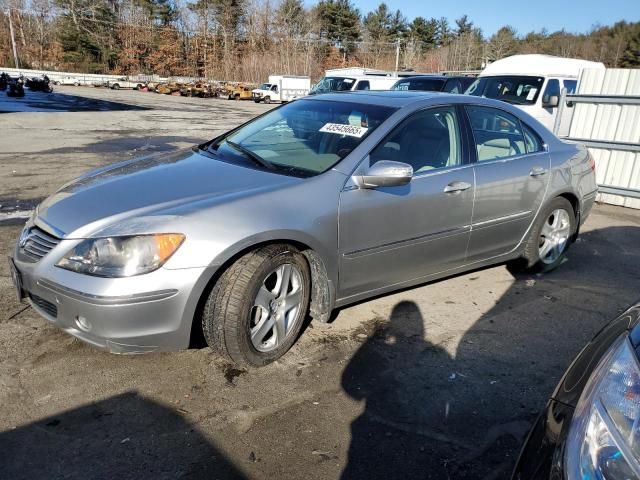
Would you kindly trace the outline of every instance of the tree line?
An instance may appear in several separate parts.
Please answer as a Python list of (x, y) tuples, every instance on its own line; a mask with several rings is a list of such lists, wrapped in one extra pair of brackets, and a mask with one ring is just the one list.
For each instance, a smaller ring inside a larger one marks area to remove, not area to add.
[(583, 34), (540, 31), (521, 34), (507, 24), (488, 37), (465, 15), (451, 22), (446, 18), (417, 17), (409, 21), (399, 10), (392, 10), (383, 2), (372, 12), (361, 13), (350, 0), (319, 0), (315, 5), (305, 6), (303, 0), (0, 0), (0, 66), (14, 66), (14, 43), (20, 67), (92, 73), (153, 74), (164, 76), (193, 76), (219, 80), (262, 81), (271, 73), (310, 75), (317, 79), (327, 67), (358, 66), (385, 69), (399, 68), (425, 72), (477, 70), (492, 61), (515, 53), (542, 53), (600, 61), (611, 67), (640, 67), (640, 22), (619, 22), (611, 26), (598, 26)]

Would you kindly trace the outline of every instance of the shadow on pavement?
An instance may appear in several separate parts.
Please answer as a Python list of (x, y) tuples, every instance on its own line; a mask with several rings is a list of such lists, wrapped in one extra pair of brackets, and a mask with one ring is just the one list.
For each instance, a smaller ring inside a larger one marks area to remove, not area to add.
[[(381, 322), (372, 336), (360, 347), (343, 372), (342, 387), (349, 396), (365, 403), (365, 411), (351, 425), (351, 442), (343, 479), (433, 478), (496, 479), (508, 478), (527, 432), (564, 371), (581, 348), (599, 329), (638, 297), (640, 290), (640, 276), (637, 267), (640, 257), (640, 227), (611, 227), (585, 233), (569, 251), (567, 262), (554, 272), (542, 276), (515, 274), (513, 284), (496, 302), (495, 306), (466, 331), (458, 344), (446, 348), (428, 341), (429, 326), (447, 321), (423, 311), (413, 302), (403, 301), (395, 306), (388, 321)], [(480, 274), (470, 277), (469, 288), (482, 288)], [(462, 303), (469, 300), (452, 296), (448, 303)]]
[(73, 95), (56, 91), (54, 86), (54, 93), (34, 92), (27, 89), (23, 98), (12, 98), (7, 96), (4, 92), (0, 92), (0, 113), (23, 112), (83, 112), (104, 111), (149, 110), (149, 107), (105, 100), (90, 98), (81, 96), (81, 92), (77, 95)]
[(47, 418), (0, 434), (0, 478), (15, 479), (57, 478), (74, 479), (216, 479), (222, 480), (241, 479), (245, 477), (203, 435), (174, 410), (147, 399), (134, 392), (128, 392)]

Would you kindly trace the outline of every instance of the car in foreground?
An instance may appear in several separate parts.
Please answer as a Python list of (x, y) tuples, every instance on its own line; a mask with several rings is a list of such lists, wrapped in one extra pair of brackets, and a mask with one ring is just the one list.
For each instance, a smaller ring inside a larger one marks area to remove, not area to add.
[(39, 205), (20, 235), (11, 263), (19, 297), (25, 297), (43, 317), (80, 339), (119, 354), (187, 348), (194, 333), (203, 332), (209, 346), (239, 363), (261, 366), (280, 357), (295, 343), (307, 316), (327, 322), (333, 309), (368, 298), (483, 266), (520, 259), (526, 267), (545, 272), (558, 266), (590, 211), (597, 191), (593, 161), (584, 147), (563, 142), (516, 107), (493, 100), (459, 95), (390, 91), (329, 94), (303, 98), (277, 108), (192, 150), (128, 160), (93, 171), (66, 185)]
[(530, 433), (522, 451), (513, 475), (514, 480), (546, 479), (563, 480), (599, 479), (604, 480), (627, 480), (640, 478), (640, 300), (603, 328), (579, 354), (565, 373)]
[(462, 94), (473, 84), (476, 79), (475, 77), (467, 76), (426, 75), (419, 75), (421, 76), (406, 77), (399, 80), (391, 87), (391, 90), (398, 91), (436, 91), (440, 92)]

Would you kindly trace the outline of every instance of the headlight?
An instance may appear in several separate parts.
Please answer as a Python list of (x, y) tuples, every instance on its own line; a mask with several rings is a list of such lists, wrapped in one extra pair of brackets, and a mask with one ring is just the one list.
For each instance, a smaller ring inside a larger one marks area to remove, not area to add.
[(84, 240), (70, 251), (58, 262), (57, 266), (75, 272), (104, 277), (127, 277), (151, 272), (161, 267), (181, 245), (185, 237), (181, 234), (158, 234), (152, 235), (100, 238)]
[(597, 480), (627, 480), (640, 478), (640, 371), (637, 358), (626, 334), (615, 343), (603, 358), (587, 383), (578, 403), (570, 428), (565, 460), (568, 478), (572, 480), (592, 479)]

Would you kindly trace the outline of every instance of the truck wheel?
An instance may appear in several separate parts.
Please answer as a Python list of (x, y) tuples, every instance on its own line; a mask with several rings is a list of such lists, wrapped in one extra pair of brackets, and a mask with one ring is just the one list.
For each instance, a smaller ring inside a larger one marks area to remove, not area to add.
[(210, 293), (203, 310), (202, 323), (205, 339), (212, 349), (226, 356), (236, 363), (255, 366), (262, 366), (272, 362), (286, 353), (298, 338), (308, 310), (310, 289), (310, 269), (305, 257), (290, 245), (269, 245), (248, 253), (240, 258), (223, 273)]
[(526, 244), (523, 256), (526, 270), (532, 272), (548, 272), (556, 268), (561, 264), (572, 241), (572, 237), (576, 231), (576, 220), (573, 207), (569, 201), (561, 197), (557, 197), (542, 210), (536, 223), (532, 228)]
[(237, 102), (238, 101), (240, 100), (240, 95), (238, 94), (236, 94), (234, 98)]
[(271, 102), (271, 100), (269, 96), (265, 96), (267, 97), (264, 97), (264, 103), (266, 104), (270, 104)]
[(77, 87), (78, 85), (79, 87), (79, 82), (74, 82), (74, 84), (73, 85)]
[(141, 91), (143, 87), (142, 84), (138, 84), (136, 87), (136, 90), (140, 91), (140, 89)]
[(116, 90), (119, 90), (120, 87), (119, 84), (117, 84), (117, 83), (113, 85), (112, 88), (112, 89)]

